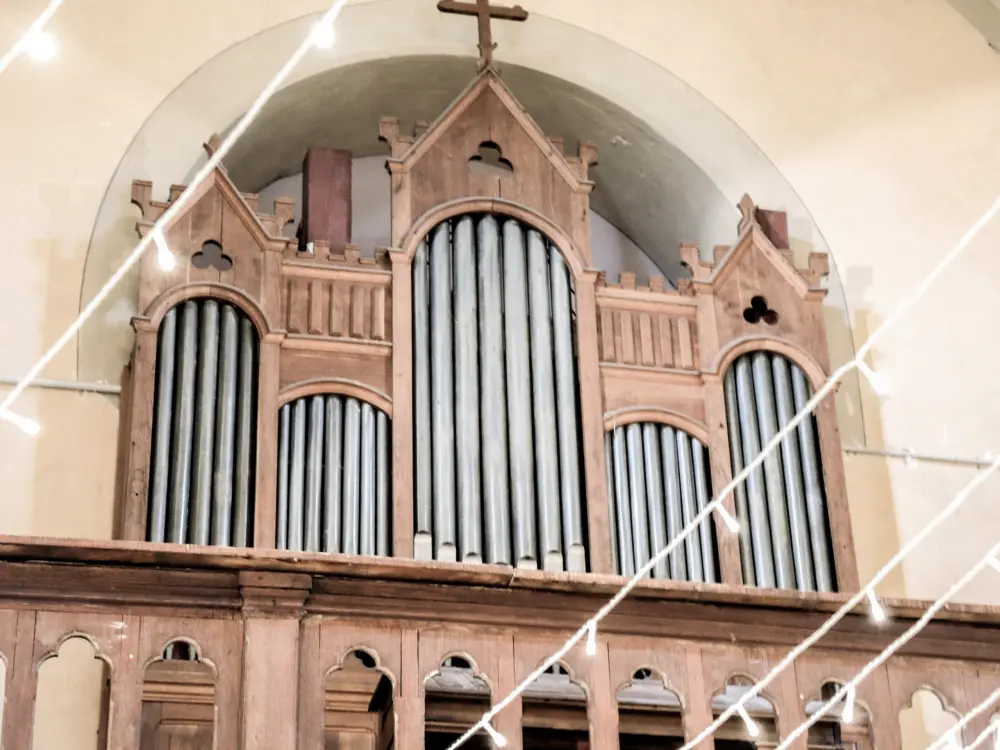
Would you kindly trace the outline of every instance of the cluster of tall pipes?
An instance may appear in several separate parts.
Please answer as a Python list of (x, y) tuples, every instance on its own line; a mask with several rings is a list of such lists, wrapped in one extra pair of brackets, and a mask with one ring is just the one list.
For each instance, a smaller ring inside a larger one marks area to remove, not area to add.
[(156, 388), (146, 536), (149, 541), (243, 547), (252, 544), (257, 385), (258, 335), (252, 323), (237, 307), (211, 299), (185, 300), (163, 317), (158, 334)]
[(549, 570), (586, 571), (583, 513), (572, 278), (561, 254), (543, 235), (515, 220), (483, 215), (459, 217), (436, 226), (417, 250), (413, 263), (415, 514), (415, 552), (416, 558), (506, 564)]
[[(771, 588), (830, 591), (836, 590), (830, 532), (815, 418), (807, 418), (781, 443), (780, 450), (770, 453), (734, 491), (740, 526), (740, 544), (745, 584)], [(740, 473), (811, 398), (811, 385), (800, 367), (778, 354), (760, 351), (739, 357), (725, 374), (724, 387), (733, 474)]]
[(390, 493), (391, 461), (390, 420), (382, 410), (355, 398), (338, 395), (315, 395), (298, 399), (281, 407), (279, 415), (277, 522), (276, 548), (287, 550), (387, 556), (391, 555), (391, 498)]
[[(680, 533), (711, 500), (708, 452), (703, 444), (680, 429), (653, 423), (635, 423), (615, 428), (605, 435), (607, 482), (611, 515), (612, 561), (614, 570), (621, 575), (631, 576)], [(658, 562), (651, 572), (653, 578), (715, 583), (719, 581), (718, 559), (712, 520), (708, 518), (666, 558)]]

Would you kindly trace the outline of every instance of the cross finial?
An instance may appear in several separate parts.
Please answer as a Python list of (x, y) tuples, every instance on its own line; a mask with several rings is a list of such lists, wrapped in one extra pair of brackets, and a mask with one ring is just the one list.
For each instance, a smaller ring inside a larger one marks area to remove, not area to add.
[(491, 5), (489, 0), (475, 0), (471, 2), (461, 2), (457, 0), (440, 0), (437, 7), (442, 12), (474, 16), (478, 18), (479, 45), (480, 55), (478, 66), (480, 72), (493, 65), (493, 52), (496, 46), (492, 39), (491, 22), (492, 18), (522, 22), (528, 19), (528, 13), (519, 5), (508, 7)]

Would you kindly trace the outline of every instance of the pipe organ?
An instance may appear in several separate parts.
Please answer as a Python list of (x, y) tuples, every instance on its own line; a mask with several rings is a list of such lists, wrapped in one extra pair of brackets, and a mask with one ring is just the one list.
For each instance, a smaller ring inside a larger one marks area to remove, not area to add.
[(580, 452), (571, 277), (560, 252), (541, 233), (513, 219), (489, 215), (460, 216), (437, 225), (418, 246), (413, 263), (413, 377), (416, 527), (415, 556), (419, 559), (458, 560), (582, 572), (586, 566), (580, 471)]
[[(156, 736), (183, 737), (187, 748), (409, 750), (447, 746), (550, 656), (631, 576), (683, 530), (803, 406), (830, 370), (822, 315), (824, 256), (796, 265), (779, 215), (742, 200), (733, 244), (703, 252), (689, 244), (679, 249), (689, 273), (673, 290), (661, 277), (642, 282), (626, 270), (615, 281), (593, 266), (588, 214), (596, 147), (582, 142), (574, 155), (541, 131), (489, 63), (438, 120), (406, 134), (394, 118), (380, 121), (391, 191), (391, 247), (370, 252), (351, 243), (351, 153), (317, 146), (306, 153), (303, 222), (295, 238), (285, 231), (295, 212), (291, 200), (278, 199), (268, 214), (219, 168), (163, 233), (178, 263), (165, 271), (148, 255), (140, 263), (134, 350), (123, 380), (117, 482), (119, 541), (0, 539), (0, 665), (7, 665), (3, 748), (29, 750), (38, 665), (58, 654), (65, 639), (82, 636), (110, 668), (108, 747), (153, 749)], [(513, 750), (563, 746), (587, 750), (674, 746), (693, 738), (859, 586), (832, 395), (722, 505), (740, 524), (736, 534), (713, 512), (601, 624), (588, 648), (576, 647), (492, 722)], [(856, 750), (899, 748), (897, 716), (918, 688), (933, 684), (948, 708), (963, 712), (1000, 685), (1000, 637), (995, 612), (968, 607), (943, 616), (859, 686), (855, 725), (831, 713), (795, 750), (852, 744)], [(698, 749), (771, 747), (805, 718), (832, 683), (849, 680), (891, 636), (856, 612), (777, 677), (754, 706), (760, 737), (735, 718)], [(149, 182), (135, 182), (132, 193), (146, 234), (181, 192), (176, 186), (160, 201)], [(919, 602), (888, 601), (899, 632), (925, 611)], [(453, 13), (488, 6), (448, 2)], [(504, 170), (480, 163), (495, 151)]]

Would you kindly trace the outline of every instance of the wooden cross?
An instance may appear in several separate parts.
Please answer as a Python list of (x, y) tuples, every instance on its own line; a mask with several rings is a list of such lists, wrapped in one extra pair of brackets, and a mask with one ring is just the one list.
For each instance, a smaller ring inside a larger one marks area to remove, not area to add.
[(480, 71), (492, 66), (493, 62), (493, 52), (497, 45), (492, 40), (491, 19), (495, 18), (499, 19), (522, 22), (528, 19), (528, 13), (520, 6), (508, 7), (491, 5), (489, 0), (474, 0), (474, 2), (461, 2), (457, 0), (440, 0), (437, 7), (442, 12), (462, 15), (477, 16), (478, 20), (479, 44), (480, 56), (478, 67)]

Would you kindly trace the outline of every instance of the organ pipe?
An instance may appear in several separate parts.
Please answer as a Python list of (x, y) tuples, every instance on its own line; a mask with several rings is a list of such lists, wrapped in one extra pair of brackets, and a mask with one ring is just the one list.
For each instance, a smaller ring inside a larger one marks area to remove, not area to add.
[(147, 535), (149, 541), (224, 546), (245, 546), (249, 545), (254, 485), (252, 454), (255, 449), (257, 334), (248, 318), (232, 305), (211, 299), (188, 300), (165, 313), (158, 337)]
[[(452, 265), (449, 225), (443, 223), (433, 232), (430, 262), (430, 317), (431, 427), (434, 534), (435, 559), (456, 561), (455, 439), (453, 350)], [(423, 300), (416, 300), (418, 305), (423, 304)]]
[[(832, 560), (832, 550), (815, 420), (808, 417), (800, 423), (795, 431), (781, 441), (779, 450), (773, 452), (748, 476), (746, 484), (754, 577), (747, 580), (761, 586), (826, 591), (835, 590)], [(764, 446), (804, 407), (810, 396), (809, 383), (802, 369), (779, 354), (755, 352), (738, 357), (726, 375), (726, 406), (730, 429), (730, 447), (734, 475), (756, 458)], [(741, 549), (746, 567), (747, 551), (741, 539)], [(738, 440), (734, 440), (734, 423), (739, 425)]]
[(587, 566), (582, 492), (577, 372), (575, 360), (572, 278), (564, 259), (543, 235), (515, 220), (469, 214), (437, 225), (416, 251), (413, 268), (415, 500), (415, 553), (424, 559), (480, 561), (554, 570), (585, 571)]
[(430, 351), (429, 289), (428, 284), (428, 248), (426, 242), (421, 242), (414, 256), (413, 269), (413, 319), (414, 395), (413, 404), (415, 428), (414, 444), (415, 460), (414, 480), (415, 498), (415, 531), (414, 554), (417, 559), (433, 559), (432, 526), (433, 522), (431, 488), (432, 458), (431, 425)]
[[(755, 557), (752, 546), (749, 508), (746, 491), (746, 484), (741, 482), (734, 489), (734, 494), (739, 530), (739, 542), (744, 584), (755, 585), (757, 581), (755, 569)], [(724, 380), (724, 395), (726, 407), (728, 432), (733, 474), (736, 475), (742, 472), (744, 467), (741, 432), (739, 419), (733, 417), (737, 412), (738, 400), (734, 370), (731, 368), (726, 374)]]
[[(480, 385), (482, 425), (483, 435), (507, 436), (507, 391), (504, 346), (503, 292), (502, 288), (499, 228), (494, 217), (486, 216), (479, 223), (477, 230), (479, 257), (478, 269)], [(506, 439), (483, 440), (482, 451), (482, 481), (485, 524), (486, 562), (496, 564), (511, 564), (510, 498), (508, 489), (509, 465)]]
[[(612, 429), (605, 437), (614, 570), (621, 575), (630, 576), (677, 536), (711, 500), (707, 453), (704, 445), (677, 428), (651, 423), (636, 423)], [(711, 518), (706, 518), (700, 523), (695, 534), (688, 535), (669, 556), (667, 561), (658, 563), (650, 573), (654, 578), (714, 582), (719, 581), (717, 552)]]
[[(279, 414), (278, 497), (303, 498), (302, 512), (282, 514), (279, 506), (276, 547), (284, 549), (355, 554), (388, 556), (391, 551), (391, 423), (384, 412), (355, 398), (338, 395), (316, 395), (301, 398), (280, 408)], [(300, 436), (305, 448), (300, 455), (295, 451), (296, 436)]]
[(459, 537), (459, 559), (466, 562), (479, 562), (483, 560), (482, 539), (482, 510), (480, 490), (481, 463), (480, 442), (478, 348), (478, 314), (476, 256), (473, 221), (468, 216), (457, 221), (452, 244), (454, 259), (454, 305), (455, 419)]

